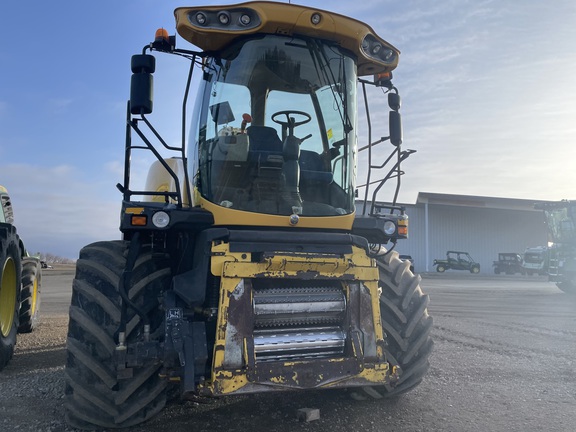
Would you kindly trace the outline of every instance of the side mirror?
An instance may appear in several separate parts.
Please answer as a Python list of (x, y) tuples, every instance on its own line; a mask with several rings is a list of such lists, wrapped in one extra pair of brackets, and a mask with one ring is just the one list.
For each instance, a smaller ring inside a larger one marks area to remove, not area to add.
[(391, 110), (398, 111), (401, 107), (401, 99), (400, 95), (396, 93), (391, 92), (389, 93), (388, 94), (388, 104)]
[(131, 68), (133, 73), (131, 78), (130, 99), (130, 110), (132, 114), (150, 114), (153, 109), (153, 74), (155, 70), (155, 57), (151, 55), (142, 54), (132, 56), (131, 63)]
[(389, 116), (389, 125), (390, 141), (394, 146), (398, 146), (402, 144), (403, 133), (402, 132), (402, 127), (401, 114), (397, 111), (390, 111)]

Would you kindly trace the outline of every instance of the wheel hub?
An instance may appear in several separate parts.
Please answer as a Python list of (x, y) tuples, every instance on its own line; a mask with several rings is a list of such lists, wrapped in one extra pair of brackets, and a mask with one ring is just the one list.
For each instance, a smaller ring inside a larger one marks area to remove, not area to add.
[(17, 289), (16, 284), (17, 280), (16, 273), (16, 266), (14, 262), (10, 257), (6, 261), (2, 270), (2, 277), (0, 287), (0, 332), (3, 337), (7, 337), (11, 330), (14, 318), (15, 310), (15, 303), (17, 299)]

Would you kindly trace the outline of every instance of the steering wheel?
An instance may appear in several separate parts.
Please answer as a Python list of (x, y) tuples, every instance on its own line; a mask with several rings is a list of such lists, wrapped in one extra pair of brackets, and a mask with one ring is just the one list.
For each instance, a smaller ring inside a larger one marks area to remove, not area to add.
[[(288, 110), (283, 111), (279, 111), (275, 113), (271, 116), (272, 121), (282, 126), (283, 131), (288, 129), (289, 135), (293, 135), (293, 131), (295, 127), (305, 124), (311, 121), (311, 116), (307, 113), (302, 111)], [(300, 121), (296, 121), (292, 116), (302, 116), (304, 119)], [(282, 121), (277, 117), (285, 115), (286, 117), (286, 121)]]

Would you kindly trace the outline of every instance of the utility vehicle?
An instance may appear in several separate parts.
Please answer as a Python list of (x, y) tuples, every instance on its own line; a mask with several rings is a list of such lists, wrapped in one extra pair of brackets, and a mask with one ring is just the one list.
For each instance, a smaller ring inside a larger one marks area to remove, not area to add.
[(523, 275), (526, 274), (526, 270), (522, 266), (522, 258), (520, 254), (515, 252), (508, 253), (498, 253), (498, 260), (493, 262), (494, 272), (496, 274), (504, 273), (511, 275), (517, 273), (519, 273)]
[(523, 255), (522, 266), (526, 273), (526, 274), (531, 275), (537, 274), (540, 275), (548, 275), (549, 255), (549, 248), (545, 246), (538, 246), (526, 249)]
[(456, 251), (447, 251), (446, 255), (446, 259), (435, 259), (432, 265), (436, 266), (436, 271), (441, 273), (446, 271), (450, 269), (457, 270), (465, 270), (475, 274), (480, 272), (480, 264), (474, 261), (468, 252)]

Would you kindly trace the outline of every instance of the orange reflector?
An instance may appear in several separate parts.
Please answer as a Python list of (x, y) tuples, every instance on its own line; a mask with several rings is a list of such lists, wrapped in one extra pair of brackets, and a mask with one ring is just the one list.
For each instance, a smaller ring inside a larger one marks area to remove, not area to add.
[(131, 220), (131, 225), (134, 226), (146, 226), (147, 222), (147, 218), (146, 216), (138, 215), (132, 215)]
[(398, 234), (403, 235), (407, 235), (408, 233), (408, 227), (404, 226), (399, 226), (398, 229)]
[(390, 72), (383, 72), (381, 73), (375, 74), (375, 76), (374, 77), (376, 82), (380, 81), (384, 81), (391, 80), (392, 78), (392, 73)]
[(163, 39), (168, 42), (169, 40), (169, 36), (168, 31), (162, 28), (160, 28), (156, 31), (155, 36), (155, 40), (157, 41), (161, 39)]

